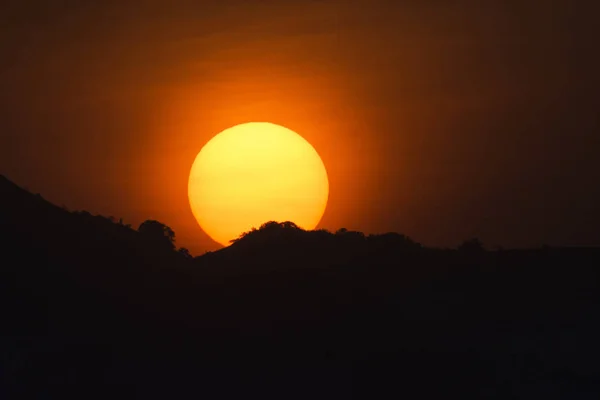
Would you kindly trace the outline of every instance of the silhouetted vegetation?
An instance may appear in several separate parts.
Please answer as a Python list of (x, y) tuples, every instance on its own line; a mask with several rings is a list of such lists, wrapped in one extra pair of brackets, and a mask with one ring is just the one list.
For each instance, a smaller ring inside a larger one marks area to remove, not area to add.
[(180, 254), (186, 258), (189, 259), (193, 258), (193, 256), (192, 256), (187, 248), (182, 247), (177, 250), (179, 254)]
[(0, 254), (0, 312), (2, 316), (0, 343), (0, 398), (208, 398), (269, 397), (281, 399), (332, 398), (545, 398), (597, 398), (600, 394), (599, 346), (600, 326), (596, 317), (600, 303), (600, 251), (596, 248), (551, 248), (487, 251), (479, 239), (469, 239), (455, 249), (432, 249), (398, 233), (367, 235), (345, 229), (306, 231), (288, 221), (271, 221), (244, 233), (228, 247), (193, 258), (186, 249), (175, 247), (175, 232), (162, 222), (148, 220), (135, 230), (120, 220), (54, 206), (0, 176)]
[(484, 251), (484, 247), (482, 242), (477, 238), (473, 238), (463, 242), (458, 248), (458, 250), (463, 252), (470, 253), (479, 253)]
[(147, 242), (154, 246), (171, 250), (175, 250), (175, 232), (169, 227), (156, 220), (147, 220), (139, 225), (138, 231)]

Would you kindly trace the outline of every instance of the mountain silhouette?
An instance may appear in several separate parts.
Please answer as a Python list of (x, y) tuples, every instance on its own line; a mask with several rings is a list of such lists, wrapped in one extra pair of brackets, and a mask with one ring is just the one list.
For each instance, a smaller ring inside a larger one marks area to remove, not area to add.
[(245, 395), (272, 398), (535, 398), (597, 399), (600, 394), (599, 340), (600, 250), (596, 248), (548, 248), (488, 251), (478, 240), (470, 239), (454, 250), (426, 247), (399, 233), (368, 235), (341, 229), (336, 232), (304, 230), (287, 221), (270, 221), (240, 236), (229, 247), (193, 258), (175, 248), (175, 233), (159, 221), (147, 221), (136, 230), (114, 219), (58, 207), (0, 176), (0, 291), (1, 332), (0, 397), (5, 398), (104, 398), (118, 396), (137, 398), (230, 398)]

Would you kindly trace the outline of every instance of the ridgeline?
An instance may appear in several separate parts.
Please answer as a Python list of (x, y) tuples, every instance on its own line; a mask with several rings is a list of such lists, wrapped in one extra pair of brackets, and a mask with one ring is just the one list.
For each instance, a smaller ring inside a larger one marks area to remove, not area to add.
[(230, 398), (244, 395), (259, 398), (300, 399), (317, 398), (552, 398), (588, 399), (600, 397), (600, 321), (600, 248), (552, 248), (487, 250), (475, 238), (454, 249), (429, 248), (399, 233), (372, 235), (349, 231), (304, 231), (290, 222), (269, 222), (240, 236), (230, 247), (196, 257), (175, 246), (175, 232), (159, 221), (147, 221), (136, 230), (116, 219), (60, 208), (0, 177), (0, 287), (2, 324), (0, 330), (0, 397), (5, 398), (161, 398)]

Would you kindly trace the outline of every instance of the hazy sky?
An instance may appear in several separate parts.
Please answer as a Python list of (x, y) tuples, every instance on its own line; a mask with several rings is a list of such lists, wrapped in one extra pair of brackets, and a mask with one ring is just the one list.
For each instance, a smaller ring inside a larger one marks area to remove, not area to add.
[(0, 173), (57, 204), (124, 219), (136, 226), (147, 218), (160, 220), (175, 229), (179, 245), (188, 247), (196, 254), (219, 247), (198, 228), (187, 201), (187, 178), (196, 154), (213, 135), (230, 126), (251, 120), (276, 122), (297, 131), (314, 145), (327, 167), (331, 184), (330, 201), (320, 227), (335, 230), (341, 227), (369, 232), (400, 231), (427, 245), (453, 246), (467, 238), (478, 235), (488, 245), (600, 244), (600, 63), (597, 43), (599, 6), (569, 0), (475, 1), (211, 1), (129, 2), (115, 1), (3, 1), (0, 7)]

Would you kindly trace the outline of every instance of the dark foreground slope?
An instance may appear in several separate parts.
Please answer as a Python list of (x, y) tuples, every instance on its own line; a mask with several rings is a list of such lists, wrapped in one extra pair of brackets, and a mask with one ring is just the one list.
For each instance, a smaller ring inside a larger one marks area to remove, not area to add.
[(101, 217), (66, 212), (0, 178), (0, 313), (0, 398), (109, 398), (229, 398), (241, 396), (279, 398), (534, 398), (597, 399), (600, 395), (599, 251), (595, 249), (540, 249), (487, 252), (480, 249), (440, 250), (423, 248), (403, 236), (394, 234), (366, 237), (358, 233), (303, 232), (290, 224), (268, 224), (225, 249), (192, 260), (149, 244), (136, 231)]

